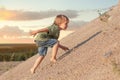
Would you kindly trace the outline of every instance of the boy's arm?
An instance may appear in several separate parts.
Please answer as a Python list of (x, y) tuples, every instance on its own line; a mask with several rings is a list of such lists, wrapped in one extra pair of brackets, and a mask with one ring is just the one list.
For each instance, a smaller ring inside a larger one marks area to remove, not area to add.
[(40, 32), (48, 32), (49, 31), (48, 28), (42, 28), (42, 29), (31, 31), (30, 30), (30, 35), (35, 35)]

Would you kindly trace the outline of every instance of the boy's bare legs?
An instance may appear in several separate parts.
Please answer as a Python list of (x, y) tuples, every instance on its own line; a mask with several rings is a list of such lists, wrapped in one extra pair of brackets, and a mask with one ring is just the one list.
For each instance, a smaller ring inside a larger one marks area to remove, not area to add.
[(56, 62), (56, 56), (58, 51), (59, 43), (58, 41), (53, 47), (52, 50), (52, 56), (50, 60), (52, 62)]
[(35, 63), (31, 69), (30, 70), (32, 74), (36, 72), (35, 71), (44, 58), (44, 56), (39, 56), (35, 62)]

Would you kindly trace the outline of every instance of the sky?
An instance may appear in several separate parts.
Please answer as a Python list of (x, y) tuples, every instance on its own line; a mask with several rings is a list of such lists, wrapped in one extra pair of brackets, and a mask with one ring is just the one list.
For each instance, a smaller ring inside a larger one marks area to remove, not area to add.
[(104, 12), (108, 10), (109, 10), (109, 8), (117, 4), (118, 2), (118, 0), (0, 0), (0, 42), (7, 42), (7, 40), (9, 40), (14, 41), (14, 42), (18, 40), (19, 41), (22, 39), (26, 40), (32, 37), (28, 36), (28, 32), (31, 30), (34, 30), (42, 28), (48, 26), (52, 24), (56, 15), (59, 14), (63, 14), (67, 15), (70, 19), (70, 25), (68, 26), (72, 26), (74, 27), (79, 26), (82, 24), (80, 23), (85, 23), (90, 21), (98, 17), (99, 16), (97, 10), (103, 11)]
[(110, 6), (115, 4), (119, 1), (117, 0), (0, 0), (0, 3), (1, 7), (6, 7), (7, 9), (11, 9), (16, 10), (14, 9), (25, 10), (39, 11), (43, 10), (45, 11), (50, 9), (63, 10), (69, 9), (72, 10), (76, 10), (91, 9), (103, 8), (110, 7)]

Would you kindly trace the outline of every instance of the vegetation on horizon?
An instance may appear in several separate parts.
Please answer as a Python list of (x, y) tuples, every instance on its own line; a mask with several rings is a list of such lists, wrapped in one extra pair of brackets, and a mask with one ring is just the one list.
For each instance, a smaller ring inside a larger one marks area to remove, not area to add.
[(23, 61), (31, 57), (36, 54), (37, 48), (35, 44), (13, 44), (9, 45), (0, 45), (0, 61)]
[(107, 22), (110, 17), (110, 16), (107, 12), (101, 13), (98, 9), (97, 13), (98, 12), (100, 20), (104, 22)]

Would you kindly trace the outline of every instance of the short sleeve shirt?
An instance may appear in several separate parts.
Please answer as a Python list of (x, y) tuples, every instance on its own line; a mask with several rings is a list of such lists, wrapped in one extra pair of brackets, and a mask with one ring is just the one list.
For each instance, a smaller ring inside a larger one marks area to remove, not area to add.
[(49, 31), (47, 32), (42, 32), (38, 33), (35, 37), (35, 40), (41, 41), (45, 41), (49, 39), (58, 39), (59, 38), (60, 30), (58, 26), (54, 24), (52, 25), (48, 27), (47, 27)]

